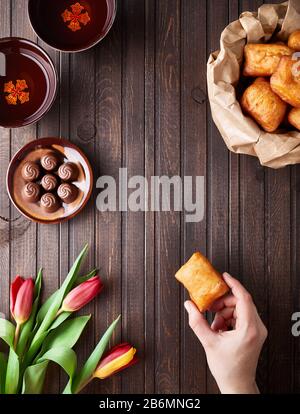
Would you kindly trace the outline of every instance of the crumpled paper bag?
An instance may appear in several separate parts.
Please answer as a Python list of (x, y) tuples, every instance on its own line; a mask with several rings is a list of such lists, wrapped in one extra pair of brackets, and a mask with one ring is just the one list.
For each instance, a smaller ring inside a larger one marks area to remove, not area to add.
[(269, 41), (273, 34), (278, 31), (276, 38), (280, 41), (286, 41), (293, 31), (300, 29), (300, 0), (292, 0), (281, 4), (266, 4), (259, 8), (258, 13), (244, 12), (239, 19), (228, 25), (222, 33), (220, 43), (221, 50), (211, 54), (208, 61), (207, 68), (208, 93), (211, 107), (212, 117), (224, 140), (229, 150), (237, 153), (246, 154), (258, 157), (261, 164), (272, 168), (280, 168), (290, 164), (300, 163), (300, 132), (294, 131), (288, 132), (284, 130), (273, 133), (264, 132), (249, 116), (244, 115), (237, 100), (235, 88), (239, 82), (241, 67), (243, 59), (243, 49), (246, 43), (263, 43)]

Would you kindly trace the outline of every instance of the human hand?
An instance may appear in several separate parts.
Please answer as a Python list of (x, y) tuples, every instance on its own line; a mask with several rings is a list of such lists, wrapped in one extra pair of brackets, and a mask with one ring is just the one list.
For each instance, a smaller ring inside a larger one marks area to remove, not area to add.
[(267, 331), (259, 315), (250, 295), (242, 285), (238, 281), (228, 274), (224, 272), (223, 276), (225, 281), (231, 289), (232, 293), (219, 299), (213, 304), (210, 310), (216, 313), (212, 325), (210, 326), (203, 315), (194, 304), (190, 301), (185, 302), (185, 307), (189, 315), (189, 324), (192, 329), (202, 344), (204, 348), (210, 370), (216, 381), (221, 392), (225, 394), (250, 394), (259, 393), (255, 379), (258, 360), (263, 344), (267, 336)]

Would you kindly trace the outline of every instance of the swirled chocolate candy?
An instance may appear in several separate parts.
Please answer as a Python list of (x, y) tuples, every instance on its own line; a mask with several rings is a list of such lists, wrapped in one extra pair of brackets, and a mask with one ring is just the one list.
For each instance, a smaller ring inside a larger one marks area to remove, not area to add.
[(52, 171), (56, 169), (59, 163), (59, 162), (58, 158), (54, 152), (49, 152), (42, 156), (42, 157), (40, 161), (43, 168), (47, 171)]
[(69, 204), (73, 202), (77, 198), (78, 194), (78, 188), (72, 184), (66, 183), (62, 183), (58, 188), (57, 192), (59, 197), (64, 203)]
[(75, 163), (70, 162), (66, 162), (59, 167), (58, 174), (60, 178), (64, 181), (74, 181), (78, 178), (79, 170), (78, 172), (78, 168)]
[(40, 170), (39, 165), (34, 162), (28, 161), (24, 163), (21, 173), (24, 180), (32, 182), (37, 180), (40, 174)]
[(22, 193), (25, 199), (26, 199), (30, 202), (37, 202), (40, 196), (40, 188), (39, 184), (32, 182), (28, 182), (24, 187)]
[(45, 174), (47, 175), (44, 175), (41, 181), (41, 184), (43, 188), (47, 191), (51, 191), (55, 189), (57, 185), (57, 179), (54, 175), (50, 174)]
[(45, 212), (50, 213), (57, 211), (60, 206), (60, 204), (56, 196), (52, 193), (45, 193), (41, 198), (40, 203)]

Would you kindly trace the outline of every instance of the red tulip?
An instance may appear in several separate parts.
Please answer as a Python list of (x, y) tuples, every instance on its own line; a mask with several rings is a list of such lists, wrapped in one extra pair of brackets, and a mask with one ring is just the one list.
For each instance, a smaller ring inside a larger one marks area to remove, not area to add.
[(104, 358), (100, 362), (94, 373), (93, 377), (98, 377), (96, 378), (104, 379), (132, 365), (136, 363), (137, 361), (136, 353), (136, 349), (127, 343), (123, 343), (112, 348)]
[(33, 300), (34, 287), (34, 283), (32, 278), (26, 279), (26, 280), (19, 276), (16, 276), (15, 280), (11, 283), (10, 298), (10, 306), (11, 312), (17, 324), (17, 325), (21, 325), (29, 319), (31, 313)]
[(99, 276), (95, 276), (84, 282), (69, 292), (65, 298), (61, 307), (61, 311), (72, 312), (76, 311), (80, 309), (92, 300), (96, 295), (100, 293), (103, 288), (103, 284)]

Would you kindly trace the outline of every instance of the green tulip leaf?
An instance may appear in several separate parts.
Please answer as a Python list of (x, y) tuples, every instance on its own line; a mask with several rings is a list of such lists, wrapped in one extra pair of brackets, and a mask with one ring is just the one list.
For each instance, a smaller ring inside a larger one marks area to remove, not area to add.
[(87, 253), (88, 245), (86, 245), (81, 252), (74, 263), (69, 272), (65, 280), (60, 288), (56, 293), (51, 303), (45, 316), (37, 330), (33, 338), (26, 357), (26, 364), (29, 365), (38, 351), (42, 344), (43, 340), (42, 338), (44, 333), (48, 330), (55, 318), (63, 300), (66, 295), (70, 290), (76, 281), (81, 264)]
[(54, 321), (50, 327), (48, 331), (50, 332), (51, 331), (59, 327), (72, 313), (73, 312), (62, 312)]
[(5, 388), (5, 394), (15, 394), (17, 393), (19, 378), (19, 373), (20, 369), (19, 364), (19, 358), (15, 351), (14, 351), (12, 347), (10, 349), (7, 365), (6, 375)]
[(24, 373), (23, 377), (22, 394), (42, 394), (44, 382), (49, 361), (46, 360), (40, 363), (27, 367)]
[(55, 347), (57, 348), (52, 348), (45, 353), (37, 362), (38, 363), (42, 362), (46, 360), (52, 361), (56, 363), (62, 367), (69, 377), (69, 378), (73, 378), (77, 365), (77, 358), (75, 353), (72, 349), (65, 347)]
[(1, 318), (0, 319), (0, 337), (9, 347), (13, 348), (14, 337), (15, 331), (15, 326), (9, 321), (5, 319)]
[(5, 390), (5, 382), (7, 363), (7, 358), (5, 354), (1, 352), (0, 353), (0, 394), (4, 394)]
[(91, 316), (92, 315), (86, 316), (81, 316), (64, 322), (57, 328), (49, 333), (42, 345), (41, 355), (44, 355), (46, 351), (50, 350), (52, 348), (57, 348), (61, 347), (72, 348), (76, 343), (80, 337), (85, 327)]
[(23, 381), (22, 394), (42, 394), (47, 368), (50, 361), (60, 365), (69, 377), (69, 382), (72, 383), (72, 379), (74, 375), (76, 369), (77, 363), (77, 358), (75, 353), (72, 349), (65, 347), (56, 347), (58, 348), (53, 348), (46, 352), (42, 357), (38, 359), (37, 363), (31, 366), (27, 367), (24, 374)]
[[(106, 348), (116, 326), (119, 321), (121, 316), (119, 316), (110, 326), (105, 333), (96, 347), (86, 362), (81, 370), (75, 376), (72, 388), (70, 388), (74, 394), (78, 393), (92, 376)], [(69, 384), (66, 386), (69, 387)]]
[(85, 282), (86, 281), (95, 276), (98, 274), (99, 269), (94, 269), (92, 270), (87, 274), (83, 276), (78, 277), (75, 284), (78, 285)]
[(24, 352), (27, 344), (31, 335), (34, 324), (37, 311), (39, 303), (41, 289), (42, 281), (42, 269), (40, 269), (37, 276), (35, 281), (34, 296), (34, 301), (30, 317), (22, 326), (21, 333), (18, 342), (16, 351), (19, 356), (23, 355)]
[(57, 290), (47, 298), (47, 300), (43, 303), (38, 312), (36, 320), (37, 326), (38, 327), (45, 317), (50, 307), (58, 293), (58, 290)]

